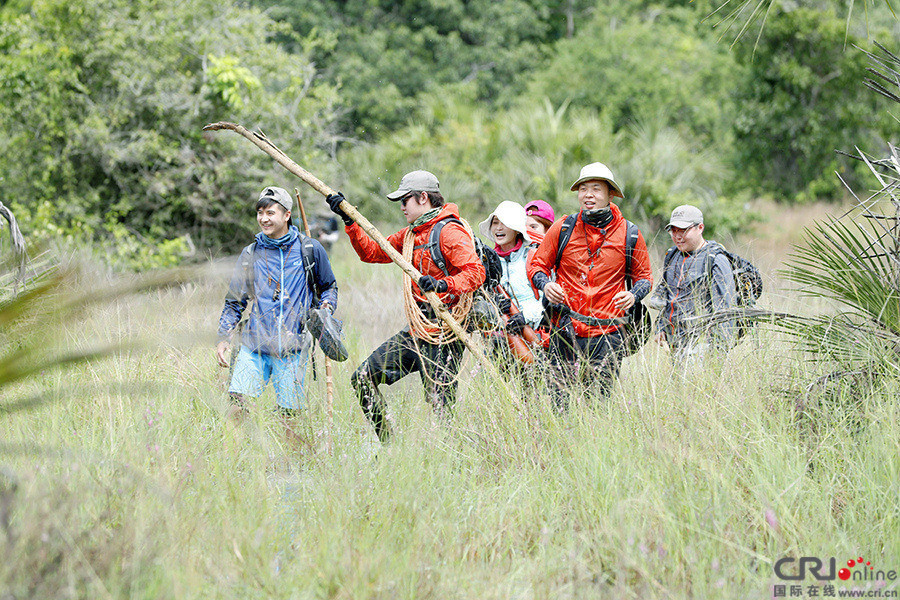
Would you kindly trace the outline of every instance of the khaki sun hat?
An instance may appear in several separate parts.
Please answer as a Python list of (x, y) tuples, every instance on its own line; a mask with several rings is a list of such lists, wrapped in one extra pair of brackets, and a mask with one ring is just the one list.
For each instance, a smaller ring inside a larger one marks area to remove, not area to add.
[(532, 241), (528, 233), (526, 223), (526, 215), (524, 207), (517, 203), (512, 201), (502, 201), (494, 211), (483, 221), (479, 225), (479, 229), (483, 237), (493, 243), (496, 243), (490, 229), (492, 219), (496, 216), (501, 223), (511, 229), (521, 234), (527, 244)]
[(666, 226), (666, 230), (675, 227), (682, 229), (686, 229), (695, 225), (703, 223), (703, 215), (700, 209), (691, 205), (682, 205), (674, 208), (669, 222)]
[(396, 201), (413, 191), (420, 192), (439, 192), (439, 183), (437, 177), (428, 171), (420, 170), (407, 173), (403, 176), (397, 190), (386, 195), (392, 201)]
[(576, 191), (579, 185), (585, 181), (594, 180), (602, 180), (607, 182), (610, 187), (610, 196), (623, 198), (624, 197), (620, 187), (616, 182), (612, 172), (605, 164), (598, 162), (584, 166), (581, 170), (579, 177), (571, 186), (571, 191)]

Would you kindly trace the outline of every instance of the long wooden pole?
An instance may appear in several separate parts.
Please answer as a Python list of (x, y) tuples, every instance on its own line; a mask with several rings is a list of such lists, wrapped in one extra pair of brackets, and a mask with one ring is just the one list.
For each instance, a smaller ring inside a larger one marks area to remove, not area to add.
[[(239, 124), (228, 122), (217, 122), (203, 126), (203, 131), (229, 130), (237, 133), (247, 139), (270, 156), (287, 170), (301, 179), (325, 197), (337, 192), (297, 164), (273, 144), (263, 133), (251, 132)], [(423, 294), (437, 314), (451, 329), (496, 381), (500, 383), (517, 408), (521, 409), (520, 401), (512, 392), (504, 379), (499, 373), (494, 365), (472, 341), (460, 324), (453, 317), (434, 291)], [(400, 268), (416, 282), (423, 275), (394, 248), (380, 232), (352, 205), (344, 199), (338, 207), (361, 227)]]
[[(324, 357), (325, 373), (326, 395), (326, 452), (331, 453), (332, 449), (333, 413), (333, 409), (334, 387), (332, 373), (332, 360), (327, 356)], [(306, 235), (311, 237), (311, 231), (299, 190), (295, 187), (295, 196), (297, 200)]]

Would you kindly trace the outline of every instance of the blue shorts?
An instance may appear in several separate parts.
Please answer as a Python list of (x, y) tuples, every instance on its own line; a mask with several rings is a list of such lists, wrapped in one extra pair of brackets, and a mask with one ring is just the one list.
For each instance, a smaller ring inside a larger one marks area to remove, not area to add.
[(250, 351), (246, 346), (241, 346), (235, 361), (229, 392), (255, 397), (260, 396), (264, 388), (271, 380), (275, 390), (277, 406), (288, 409), (302, 409), (306, 407), (304, 386), (308, 356), (308, 350), (280, 357)]

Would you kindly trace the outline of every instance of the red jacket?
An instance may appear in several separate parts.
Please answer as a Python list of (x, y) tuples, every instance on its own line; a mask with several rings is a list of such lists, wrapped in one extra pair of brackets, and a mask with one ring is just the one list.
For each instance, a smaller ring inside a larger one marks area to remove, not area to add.
[[(454, 204), (450, 203), (444, 205), (436, 217), (414, 229), (414, 248), (411, 263), (424, 275), (429, 275), (448, 282), (448, 293), (439, 295), (443, 302), (451, 306), (457, 302), (460, 294), (476, 290), (484, 283), (486, 274), (485, 269), (475, 251), (473, 239), (461, 224), (452, 222), (445, 225), (441, 231), (440, 246), (450, 275), (446, 277), (439, 267), (434, 264), (428, 251), (423, 247), (428, 243), (430, 231), (438, 221), (452, 216), (459, 219), (458, 207)], [(345, 227), (353, 247), (362, 261), (370, 263), (389, 263), (392, 259), (364, 231), (358, 224), (354, 223)], [(405, 228), (387, 237), (388, 241), (397, 251), (402, 253), (403, 241), (409, 228)], [(417, 286), (417, 282), (413, 282), (413, 290), (416, 300), (420, 302), (428, 302)]]
[[(564, 250), (556, 276), (556, 282), (561, 285), (568, 297), (567, 305), (576, 312), (600, 319), (622, 317), (624, 312), (613, 307), (613, 296), (626, 289), (625, 278), (625, 248), (626, 224), (619, 208), (611, 203), (613, 218), (604, 236), (600, 228), (584, 224), (579, 213), (570, 239)], [(555, 267), (560, 232), (564, 219), (559, 219), (550, 227), (527, 269), (530, 281), (538, 271), (550, 276)], [(632, 267), (632, 282), (647, 278), (652, 283), (652, 271), (646, 244), (640, 234), (633, 252)], [(594, 337), (617, 330), (616, 326), (592, 327), (573, 319), (575, 334), (580, 337)]]

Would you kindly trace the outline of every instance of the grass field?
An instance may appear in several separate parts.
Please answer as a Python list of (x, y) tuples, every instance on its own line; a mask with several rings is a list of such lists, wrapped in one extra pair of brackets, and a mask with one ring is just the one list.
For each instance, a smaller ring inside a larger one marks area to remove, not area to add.
[[(777, 579), (772, 567), (780, 557), (836, 557), (839, 569), (850, 558), (863, 557), (878, 569), (900, 571), (900, 422), (897, 378), (859, 401), (808, 402), (804, 414), (797, 412), (798, 391), (818, 374), (815, 364), (800, 361), (783, 337), (767, 328), (744, 340), (723, 365), (712, 366), (688, 380), (673, 375), (664, 352), (649, 346), (628, 360), (610, 400), (580, 404), (562, 418), (550, 413), (546, 393), (530, 397), (523, 412), (517, 412), (468, 356), (464, 365), (459, 404), (451, 425), (436, 424), (414, 376), (386, 391), (398, 433), (394, 444), (380, 449), (350, 390), (349, 374), (379, 342), (403, 326), (397, 269), (359, 264), (344, 237), (334, 254), (351, 359), (335, 366), (334, 453), (325, 453), (322, 358), (303, 425), (304, 449), (285, 448), (274, 415), (271, 389), (260, 399), (247, 426), (238, 429), (223, 421), (225, 373), (215, 365), (212, 347), (226, 281), (221, 269), (187, 285), (102, 306), (49, 341), (69, 348), (139, 339), (144, 343), (100, 361), (43, 375), (4, 393), (12, 397), (40, 392), (55, 400), (33, 410), (0, 415), (0, 599), (47, 598), (772, 598), (775, 585), (802, 583), (805, 598), (814, 579), (791, 583)], [(739, 245), (767, 274), (765, 306), (804, 311), (826, 310), (798, 302), (774, 275), (800, 224), (824, 211), (818, 206), (775, 216)], [(835, 589), (897, 594), (897, 582), (834, 582)], [(109, 276), (98, 271), (92, 284)]]

